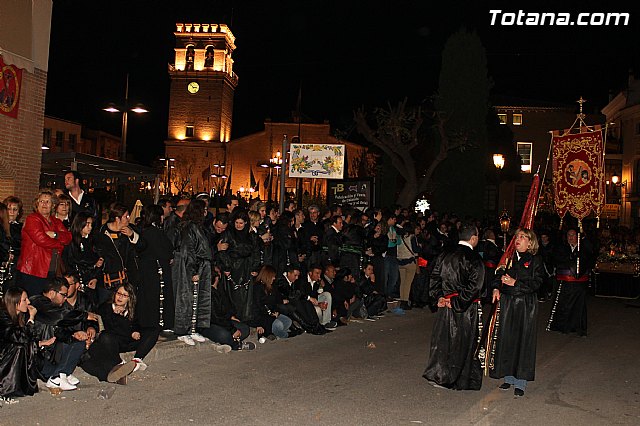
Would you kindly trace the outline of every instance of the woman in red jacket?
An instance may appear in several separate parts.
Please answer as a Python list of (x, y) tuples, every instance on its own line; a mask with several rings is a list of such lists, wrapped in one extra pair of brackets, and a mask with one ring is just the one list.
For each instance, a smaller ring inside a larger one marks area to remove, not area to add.
[(18, 273), (17, 284), (27, 291), (29, 296), (40, 294), (46, 283), (48, 276), (55, 276), (62, 265), (61, 253), (65, 245), (69, 244), (71, 240), (71, 234), (65, 227), (60, 220), (53, 215), (55, 197), (51, 191), (44, 190), (39, 193), (34, 205), (34, 212), (26, 218), (22, 231), (21, 253), (17, 266)]

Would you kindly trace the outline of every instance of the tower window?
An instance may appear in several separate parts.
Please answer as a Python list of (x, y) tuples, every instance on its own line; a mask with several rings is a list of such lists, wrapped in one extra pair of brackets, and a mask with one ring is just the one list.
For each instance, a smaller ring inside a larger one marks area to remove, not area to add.
[(192, 125), (188, 125), (186, 126), (185, 135), (187, 137), (194, 137), (194, 126)]
[(212, 68), (214, 65), (214, 51), (213, 46), (208, 46), (206, 49), (204, 67), (207, 68)]
[(186, 70), (194, 70), (194, 63), (195, 51), (194, 46), (191, 45), (187, 47), (186, 54)]

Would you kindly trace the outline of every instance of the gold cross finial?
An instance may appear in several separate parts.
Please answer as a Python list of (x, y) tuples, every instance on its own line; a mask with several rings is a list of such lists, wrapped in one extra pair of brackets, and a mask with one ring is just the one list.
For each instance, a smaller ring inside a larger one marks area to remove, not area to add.
[(576, 101), (579, 105), (579, 112), (578, 116), (580, 119), (584, 119), (585, 118), (585, 114), (583, 112), (583, 104), (587, 102), (581, 95), (580, 98), (580, 99)]

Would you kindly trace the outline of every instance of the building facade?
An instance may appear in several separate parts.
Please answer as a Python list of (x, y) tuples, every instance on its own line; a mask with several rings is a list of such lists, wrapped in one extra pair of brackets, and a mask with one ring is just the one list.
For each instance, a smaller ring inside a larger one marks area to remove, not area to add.
[[(608, 123), (607, 152), (605, 159), (605, 166), (607, 170), (607, 192), (608, 204), (619, 205), (620, 217), (620, 224), (628, 226), (637, 226), (640, 222), (640, 81), (630, 72), (627, 88), (614, 96), (602, 110)], [(614, 175), (619, 179), (612, 179)]]
[[(47, 76), (52, 5), (52, 0), (0, 2), (0, 55), (5, 66), (13, 66), (21, 70), (20, 84), (17, 93), (19, 99), (15, 111), (15, 117), (0, 113), (0, 201), (9, 195), (17, 195), (28, 205), (37, 193), (39, 184), (41, 157), (42, 135)], [(5, 85), (4, 77), (0, 82)]]

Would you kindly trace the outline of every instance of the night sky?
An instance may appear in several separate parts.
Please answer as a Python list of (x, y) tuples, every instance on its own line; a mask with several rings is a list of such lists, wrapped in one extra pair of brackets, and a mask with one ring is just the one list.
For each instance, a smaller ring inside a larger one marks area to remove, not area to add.
[[(123, 102), (126, 72), (130, 74), (129, 98), (131, 103), (142, 102), (151, 112), (142, 116), (129, 115), (128, 151), (143, 165), (163, 154), (166, 135), (169, 94), (168, 63), (173, 63), (175, 22), (228, 23), (236, 39), (234, 70), (240, 78), (235, 97), (232, 139), (262, 130), (264, 118), (289, 121), (302, 87), (302, 113), (311, 123), (329, 119), (333, 128), (349, 132), (352, 127), (352, 111), (362, 105), (370, 109), (407, 97), (416, 104), (437, 90), (442, 49), (448, 37), (462, 27), (478, 32), (486, 50), (490, 78), (494, 81), (493, 94), (537, 99), (570, 104), (583, 95), (590, 111), (604, 107), (610, 90), (616, 93), (625, 87), (631, 67), (640, 77), (640, 13), (634, 13), (629, 1), (589, 2), (540, 2), (521, 3), (525, 12), (630, 12), (630, 26), (570, 26), (564, 27), (490, 26), (490, 9), (518, 12), (514, 2), (447, 2), (397, 0), (382, 1), (314, 0), (280, 1), (54, 0), (46, 106), (46, 114), (119, 135), (122, 117), (100, 111), (108, 102)], [(353, 132), (348, 139), (358, 140)]]

